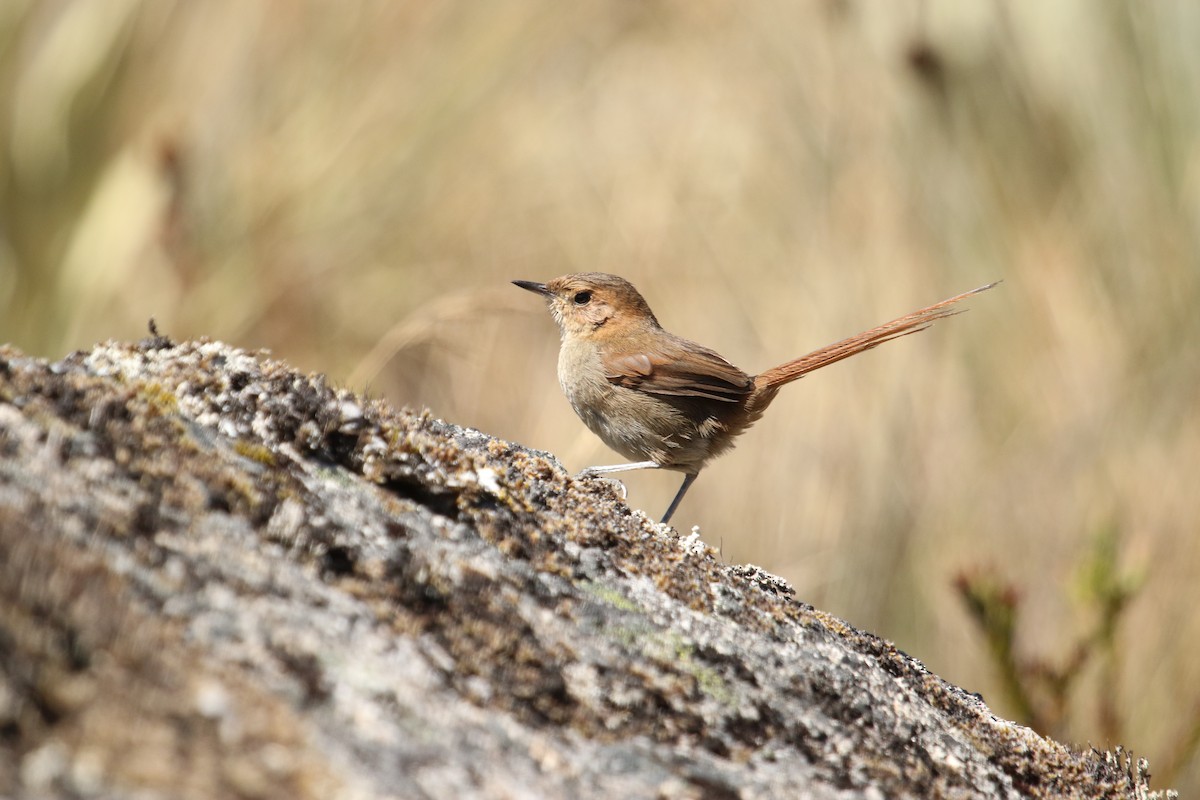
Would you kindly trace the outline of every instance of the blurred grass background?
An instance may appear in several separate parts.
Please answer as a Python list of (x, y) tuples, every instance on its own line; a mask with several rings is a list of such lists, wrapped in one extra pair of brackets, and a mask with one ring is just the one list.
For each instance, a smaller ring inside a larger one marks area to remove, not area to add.
[[(1069, 664), (1071, 646), (1102, 617), (1087, 579), (1098, 539), (1110, 544), (1111, 568), (1146, 578), (1124, 603), (1105, 657), (1070, 667), (1069, 707), (1048, 733), (1080, 743), (1129, 745), (1181, 791), (1200, 789), (1194, 743), (1200, 696), (1200, 315), (1200, 5), (1188, 2), (806, 2), (359, 3), (130, 0), (6, 0), (0, 13), (0, 339), (52, 359), (105, 338), (141, 338), (151, 315), (171, 337), (209, 336), (258, 348), (361, 389), (557, 454), (571, 470), (617, 460), (574, 417), (555, 383), (557, 333), (539, 301), (507, 283), (588, 270), (615, 271), (636, 283), (667, 328), (712, 346), (751, 373), (996, 277), (1006, 281), (952, 321), (809, 377), (784, 392), (763, 421), (702, 475), (675, 520), (681, 531), (695, 523), (729, 561), (757, 563), (792, 580), (802, 598), (888, 638), (1008, 715), (1024, 715), (954, 583), (963, 574), (994, 576), (1007, 603), (1019, 602), (1014, 645), (1028, 665)], [(680, 481), (676, 474), (629, 476), (629, 501), (657, 518)]]

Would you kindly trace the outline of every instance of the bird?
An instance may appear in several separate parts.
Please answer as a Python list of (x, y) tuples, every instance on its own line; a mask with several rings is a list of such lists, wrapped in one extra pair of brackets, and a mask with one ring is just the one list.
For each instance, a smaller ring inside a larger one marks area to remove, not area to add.
[(580, 479), (642, 469), (664, 469), (684, 473), (683, 482), (660, 521), (667, 524), (704, 466), (733, 447), (736, 439), (760, 418), (783, 386), (821, 368), (868, 350), (890, 340), (924, 330), (934, 322), (960, 312), (956, 303), (994, 287), (998, 281), (967, 291), (751, 376), (711, 349), (665, 330), (640, 292), (627, 280), (611, 273), (591, 272), (564, 275), (544, 283), (514, 279), (514, 285), (542, 296), (561, 332), (557, 371), (559, 383), (573, 410), (592, 432), (631, 463), (589, 467), (578, 475)]

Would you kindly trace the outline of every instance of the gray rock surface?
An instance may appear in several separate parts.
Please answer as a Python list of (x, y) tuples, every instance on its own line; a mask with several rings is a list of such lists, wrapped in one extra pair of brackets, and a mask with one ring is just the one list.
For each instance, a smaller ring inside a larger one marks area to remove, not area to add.
[(280, 363), (215, 342), (173, 343), (157, 336), (139, 344), (107, 343), (52, 365), (0, 347), (0, 793), (6, 797), (219, 798), (816, 798), (1151, 797), (1145, 765), (1123, 753), (1078, 752), (992, 715), (982, 701), (943, 681), (888, 643), (802, 603), (787, 583), (754, 567), (722, 564), (713, 550), (629, 510), (608, 480), (573, 481), (552, 456), (329, 387)]

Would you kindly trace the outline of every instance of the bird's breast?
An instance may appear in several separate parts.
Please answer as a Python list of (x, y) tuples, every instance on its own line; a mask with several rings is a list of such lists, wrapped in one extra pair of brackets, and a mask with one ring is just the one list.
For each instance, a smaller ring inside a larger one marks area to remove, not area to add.
[(590, 342), (563, 342), (559, 355), (558, 374), (560, 384), (573, 409), (586, 426), (613, 450), (634, 461), (652, 460), (665, 467), (690, 471), (697, 470), (712, 452), (709, 437), (718, 431), (711, 428), (715, 421), (698, 425), (678, 407), (665, 399), (640, 390), (616, 385), (607, 379), (598, 350)]

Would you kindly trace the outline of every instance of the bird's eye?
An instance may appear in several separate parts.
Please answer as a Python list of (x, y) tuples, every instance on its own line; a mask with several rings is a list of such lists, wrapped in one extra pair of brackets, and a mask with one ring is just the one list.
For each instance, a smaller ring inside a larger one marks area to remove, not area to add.
[(577, 305), (582, 306), (588, 304), (592, 297), (592, 292), (588, 290), (583, 290), (576, 293), (573, 297), (573, 302)]

